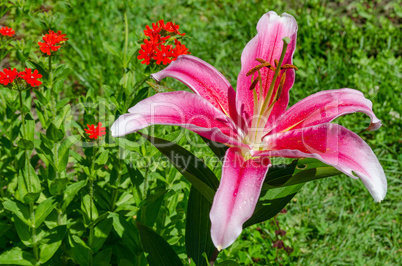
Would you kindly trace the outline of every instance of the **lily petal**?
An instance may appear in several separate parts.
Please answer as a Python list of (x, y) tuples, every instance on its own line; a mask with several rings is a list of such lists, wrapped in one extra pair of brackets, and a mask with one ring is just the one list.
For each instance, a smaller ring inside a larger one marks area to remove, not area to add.
[(111, 128), (112, 136), (117, 137), (132, 133), (154, 124), (182, 126), (202, 136), (214, 141), (230, 145), (245, 146), (237, 141), (238, 136), (233, 125), (233, 121), (201, 96), (189, 92), (181, 91), (174, 92), (160, 93), (145, 99), (133, 107), (129, 109), (129, 113), (121, 116), (115, 121)]
[(325, 163), (334, 167), (340, 171), (353, 178), (359, 177), (368, 189), (375, 201), (379, 202), (384, 199), (387, 191), (387, 183), (384, 171), (381, 165), (370, 147), (355, 133), (339, 125), (327, 123), (314, 126), (292, 130), (286, 132), (269, 135), (264, 138), (268, 151), (258, 153), (254, 156), (262, 155), (265, 156), (295, 158), (301, 158), (306, 157), (318, 159)]
[(211, 224), (211, 231), (212, 241), (218, 250), (223, 249), (232, 244), (241, 233), (243, 223), (249, 219), (252, 215), (259, 197), (263, 181), (270, 165), (269, 158), (263, 158), (260, 160), (254, 160), (252, 159), (245, 161), (239, 148), (232, 147), (227, 150), (225, 157), (220, 184), (214, 198), (210, 214)]
[(181, 55), (166, 68), (150, 76), (159, 82), (166, 77), (172, 77), (182, 82), (197, 94), (208, 100), (211, 104), (232, 118), (233, 121), (237, 124), (241, 123), (236, 110), (235, 97), (236, 93), (228, 81), (218, 70), (208, 63), (194, 56), (188, 55)]
[(381, 127), (381, 121), (377, 118), (372, 110), (372, 102), (364, 97), (362, 92), (352, 89), (341, 89), (337, 90), (322, 91), (309, 96), (295, 104), (282, 115), (275, 123), (277, 126), (271, 131), (276, 132), (281, 132), (330, 122), (340, 116), (356, 112), (362, 112), (368, 115), (371, 119), (371, 123), (367, 130), (375, 130)]
[[(237, 96), (236, 101), (238, 113), (250, 124), (253, 116), (254, 103), (253, 96), (253, 91), (249, 89), (252, 82), (251, 76), (246, 75), (248, 71), (260, 64), (255, 58), (261, 58), (268, 62), (273, 66), (275, 66), (274, 62), (275, 58), (279, 61), (283, 46), (282, 38), (289, 37), (291, 41), (288, 46), (283, 64), (292, 64), (292, 59), (296, 44), (297, 28), (297, 23), (293, 16), (284, 13), (279, 17), (275, 12), (271, 11), (261, 17), (258, 23), (257, 28), (258, 33), (246, 46), (243, 51), (241, 59), (242, 67), (237, 80)], [(281, 94), (271, 113), (268, 123), (276, 117), (283, 113), (287, 107), (289, 99), (288, 93), (294, 82), (295, 74), (293, 69), (286, 70), (286, 77), (283, 89)], [(263, 82), (262, 97), (266, 97), (274, 72), (265, 67), (260, 70)], [(274, 93), (278, 88), (281, 75), (277, 78)], [(259, 84), (255, 89), (259, 98)], [(255, 73), (254, 78), (256, 77), (257, 73)]]

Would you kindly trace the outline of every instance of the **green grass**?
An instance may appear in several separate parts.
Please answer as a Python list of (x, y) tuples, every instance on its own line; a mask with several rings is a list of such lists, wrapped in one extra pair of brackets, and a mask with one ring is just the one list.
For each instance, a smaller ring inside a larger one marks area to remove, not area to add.
[[(195, 1), (128, 1), (127, 5), (119, 1), (72, 0), (68, 1), (45, 1), (45, 5), (54, 11), (58, 18), (52, 22), (71, 39), (61, 58), (72, 70), (62, 95), (76, 99), (85, 93), (101, 96), (106, 87), (116, 90), (125, 71), (102, 43), (107, 42), (118, 50), (122, 49), (124, 41), (124, 11), (127, 11), (129, 26), (129, 49), (136, 49), (136, 42), (143, 38), (142, 29), (147, 25), (160, 19), (177, 22), (187, 37), (184, 42), (192, 54), (212, 64), (224, 74), (234, 87), (240, 67), (240, 55), (245, 45), (256, 33), (256, 22), (266, 11), (273, 10), (278, 13), (287, 12), (295, 17), (299, 25), (297, 45), (293, 63), (300, 69), (296, 75), (296, 82), (290, 93), (290, 105), (313, 93), (324, 90), (343, 88), (352, 88), (362, 91), (373, 103), (373, 110), (384, 125), (376, 132), (364, 132), (359, 135), (371, 146), (384, 168), (388, 182), (388, 193), (384, 201), (379, 204), (374, 202), (363, 184), (344, 175), (307, 183), (287, 207), (288, 213), (278, 215), (281, 228), (287, 231), (286, 243), (295, 249), (290, 257), (280, 250), (280, 262), (286, 264), (339, 264), (396, 265), (402, 251), (402, 233), (400, 228), (402, 214), (401, 191), (401, 120), (402, 102), (401, 93), (402, 69), (401, 48), (402, 36), (401, 32), (402, 10), (397, 1), (374, 2), (367, 4), (363, 1)], [(263, 230), (256, 230), (257, 226), (246, 229), (236, 243), (221, 254), (218, 260), (233, 259), (245, 264), (255, 264), (265, 265), (275, 257), (276, 251), (272, 246), (273, 231), (277, 228), (269, 221), (258, 226)], [(37, 36), (48, 28), (34, 21), (40, 16), (8, 23), (28, 36)], [(335, 121), (358, 133), (369, 125), (368, 116), (353, 114)], [(138, 62), (135, 55), (129, 66), (136, 81), (140, 80), (145, 67)], [(184, 85), (169, 80), (168, 84), (178, 90), (185, 89)], [(201, 156), (210, 156), (210, 151), (198, 151)], [(184, 239), (175, 242), (182, 246)], [(180, 232), (184, 224), (178, 224)], [(85, 118), (92, 123), (91, 118)], [(163, 235), (173, 241), (171, 237)]]

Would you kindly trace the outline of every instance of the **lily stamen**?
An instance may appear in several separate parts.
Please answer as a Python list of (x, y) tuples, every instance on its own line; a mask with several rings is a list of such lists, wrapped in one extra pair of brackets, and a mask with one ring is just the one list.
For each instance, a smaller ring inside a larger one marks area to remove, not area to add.
[[(275, 71), (276, 69), (268, 62), (264, 62), (260, 64), (253, 68), (249, 71), (247, 72), (246, 76), (249, 76), (253, 74), (257, 71), (265, 67), (268, 67), (270, 70)], [(258, 61), (257, 58), (256, 60)]]
[(281, 65), (281, 69), (293, 69), (298, 70), (298, 68), (294, 65), (290, 64), (286, 64), (282, 66)]

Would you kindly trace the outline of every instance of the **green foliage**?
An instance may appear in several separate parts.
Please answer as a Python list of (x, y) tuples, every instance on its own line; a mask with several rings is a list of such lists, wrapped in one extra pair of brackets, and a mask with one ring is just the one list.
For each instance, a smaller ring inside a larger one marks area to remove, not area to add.
[[(223, 73), (234, 86), (240, 67), (241, 52), (245, 45), (256, 33), (256, 23), (263, 13), (273, 9), (278, 13), (286, 12), (296, 17), (299, 27), (294, 63), (299, 69), (290, 96), (290, 105), (315, 92), (346, 87), (358, 89), (373, 102), (373, 109), (384, 125), (380, 131), (358, 133), (373, 149), (386, 171), (389, 189), (387, 197), (381, 204), (374, 204), (362, 183), (343, 176), (327, 178), (340, 172), (313, 159), (286, 161), (272, 160), (273, 164), (266, 177), (261, 196), (254, 214), (245, 224), (246, 228), (237, 242), (219, 254), (216, 265), (345, 264), (398, 264), (401, 247), (401, 225), (400, 183), (402, 160), (400, 147), (401, 83), (401, 8), (397, 1), (376, 2), (356, 1), (191, 1), (109, 1), (103, 0), (31, 1), (3, 1), (0, 5), (2, 24), (15, 28), (17, 37), (0, 43), (0, 58), (3, 67), (30, 68), (39, 70), (44, 86), (19, 93), (0, 86), (1, 175), (0, 186), (0, 265), (47, 265), (167, 265), (206, 265), (214, 251), (209, 232), (210, 228), (209, 211), (214, 194), (219, 184), (221, 162), (208, 160), (212, 157), (222, 158), (227, 150), (186, 131), (186, 138), (174, 127), (155, 127), (144, 133), (113, 139), (108, 130), (115, 119), (133, 105), (158, 91), (187, 90), (184, 85), (170, 79), (159, 85), (149, 84), (149, 74), (159, 70), (144, 66), (136, 58), (143, 35), (143, 27), (161, 19), (178, 23), (192, 54), (210, 63)], [(37, 44), (49, 29), (66, 33), (69, 41), (50, 58), (39, 52)], [(354, 114), (334, 121), (357, 132), (361, 132), (367, 126), (368, 118), (360, 114)], [(84, 130), (87, 125), (102, 122), (107, 134), (97, 140), (89, 139)], [(286, 232), (285, 245), (294, 249), (291, 253), (273, 248), (279, 223)], [(288, 214), (277, 214), (287, 205)], [(176, 143), (167, 148), (161, 145), (172, 141)], [(174, 160), (174, 156), (181, 156), (186, 161)]]

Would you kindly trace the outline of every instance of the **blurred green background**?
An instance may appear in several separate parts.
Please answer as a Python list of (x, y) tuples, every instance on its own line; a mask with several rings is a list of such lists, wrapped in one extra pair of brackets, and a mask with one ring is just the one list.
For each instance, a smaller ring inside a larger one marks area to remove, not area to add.
[[(401, 31), (402, 9), (400, 1), (212, 1), (189, 0), (147, 1), (84, 0), (43, 1), (42, 5), (32, 0), (32, 7), (52, 12), (54, 16), (46, 17), (42, 11), (33, 16), (6, 22), (27, 39), (42, 34), (51, 26), (61, 30), (70, 38), (61, 58), (73, 71), (63, 94), (72, 98), (88, 93), (101, 94), (103, 90), (118, 87), (125, 72), (134, 80), (139, 80), (145, 68), (134, 56), (128, 70), (124, 70), (119, 62), (102, 43), (106, 41), (116, 49), (121, 50), (124, 44), (124, 12), (127, 12), (129, 27), (129, 49), (136, 49), (144, 37), (142, 31), (145, 26), (162, 19), (180, 24), (180, 32), (185, 32), (187, 38), (182, 41), (194, 55), (210, 63), (223, 73), (234, 87), (240, 67), (240, 55), (245, 45), (256, 33), (256, 24), (262, 15), (271, 10), (280, 14), (284, 12), (294, 15), (299, 25), (297, 45), (293, 63), (300, 69), (296, 74), (296, 82), (290, 93), (290, 105), (313, 93), (324, 90), (343, 88), (352, 88), (362, 91), (373, 103), (373, 110), (384, 125), (377, 131), (358, 134), (371, 146), (384, 168), (388, 182), (388, 193), (384, 201), (379, 204), (374, 202), (362, 182), (342, 175), (308, 183), (287, 207), (287, 214), (280, 214), (277, 218), (282, 229), (287, 231), (285, 243), (295, 249), (289, 257), (280, 250), (279, 262), (283, 264), (372, 264), (396, 265), (402, 253), (402, 240), (401, 223), (402, 211), (401, 166), (402, 162), (401, 145), (402, 73), (402, 35)], [(234, 259), (245, 264), (265, 264), (274, 258), (276, 253), (271, 240), (277, 227), (270, 221), (244, 230), (238, 241), (218, 256), (220, 260), (227, 258)], [(361, 114), (352, 114), (335, 121), (358, 133), (368, 126), (369, 118)], [(186, 89), (184, 85), (169, 80), (169, 85), (178, 90)]]

